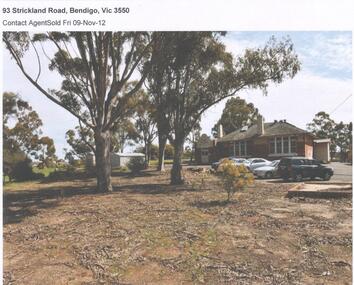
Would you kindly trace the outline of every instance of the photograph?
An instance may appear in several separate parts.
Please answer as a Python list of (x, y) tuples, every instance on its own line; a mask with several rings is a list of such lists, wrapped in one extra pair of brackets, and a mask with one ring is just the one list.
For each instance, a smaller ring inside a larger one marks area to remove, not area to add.
[(352, 78), (352, 32), (327, 30), (213, 31), (47, 31), (2, 31), (2, 52), (3, 88), (2, 92), (3, 130), (2, 152), (3, 166), (3, 284), (55, 284), (125, 284), (352, 284), (352, 121), (353, 117)]

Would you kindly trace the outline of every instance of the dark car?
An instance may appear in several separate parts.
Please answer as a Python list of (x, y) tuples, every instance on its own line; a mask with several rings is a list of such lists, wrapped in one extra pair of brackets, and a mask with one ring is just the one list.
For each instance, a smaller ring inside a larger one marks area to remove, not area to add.
[(302, 157), (290, 157), (288, 158), (282, 158), (279, 163), (278, 168), (278, 172), (279, 176), (285, 180), (291, 179), (295, 181), (301, 181), (305, 178), (309, 178), (314, 179), (317, 177), (321, 178), (324, 180), (330, 180), (333, 175), (333, 169), (322, 164), (319, 160), (310, 159)]

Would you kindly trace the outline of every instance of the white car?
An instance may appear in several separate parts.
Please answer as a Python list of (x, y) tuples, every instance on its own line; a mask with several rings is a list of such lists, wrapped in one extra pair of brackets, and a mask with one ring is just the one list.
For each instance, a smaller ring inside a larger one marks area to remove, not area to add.
[(276, 160), (272, 162), (270, 163), (272, 164), (268, 165), (259, 167), (253, 170), (253, 172), (257, 177), (262, 178), (272, 178), (277, 176), (277, 171), (278, 165), (280, 160)]
[(241, 158), (231, 158), (231, 160), (235, 162), (236, 165), (243, 165), (247, 166), (249, 165), (249, 161), (247, 159)]
[(256, 169), (260, 167), (265, 166), (271, 165), (272, 162), (262, 158), (250, 158), (249, 160), (248, 158), (249, 164), (250, 165), (246, 165), (252, 172)]
[[(232, 161), (235, 165), (245, 165), (248, 169), (249, 167), (249, 162), (248, 160), (243, 158), (229, 157), (228, 159)], [(218, 161), (213, 163), (212, 163), (211, 167), (216, 170), (217, 170), (218, 167), (222, 160), (226, 158), (223, 158)]]

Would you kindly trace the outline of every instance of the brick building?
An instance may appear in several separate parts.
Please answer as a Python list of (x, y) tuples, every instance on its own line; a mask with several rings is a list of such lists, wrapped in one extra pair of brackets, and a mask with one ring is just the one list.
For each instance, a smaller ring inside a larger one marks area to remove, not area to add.
[[(265, 123), (263, 117), (259, 116), (256, 123), (249, 127), (244, 127), (228, 134), (223, 136), (222, 126), (220, 126), (217, 139), (212, 139), (205, 135), (203, 135), (196, 145), (196, 159), (197, 163), (206, 164), (224, 157), (229, 157), (229, 156), (249, 158), (250, 157), (260, 157), (272, 160), (278, 159), (282, 157), (295, 156), (302, 156), (312, 158), (314, 154), (314, 147), (319, 147), (327, 149), (327, 141), (313, 143), (315, 139), (314, 135), (283, 120)], [(325, 161), (329, 161), (329, 153), (325, 153), (321, 152), (322, 157), (317, 158)]]

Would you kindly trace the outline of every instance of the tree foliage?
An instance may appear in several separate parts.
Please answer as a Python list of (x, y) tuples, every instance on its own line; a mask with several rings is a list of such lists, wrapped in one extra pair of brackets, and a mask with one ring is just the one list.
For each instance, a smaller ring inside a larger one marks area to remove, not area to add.
[(65, 158), (71, 162), (75, 159), (84, 160), (89, 153), (94, 153), (94, 135), (91, 129), (81, 126), (76, 126), (74, 130), (72, 129), (68, 130), (65, 135), (66, 141), (70, 147), (70, 149), (65, 149), (66, 155), (65, 153)]
[(338, 147), (342, 154), (347, 151), (352, 147), (352, 122), (347, 124), (342, 122), (342, 121), (338, 123), (333, 120), (327, 112), (321, 111), (316, 114), (314, 118), (311, 122), (307, 124), (307, 129), (312, 133), (318, 138), (327, 138), (331, 139), (330, 148), (332, 156), (336, 152)]
[[(52, 32), (36, 34), (4, 32), (3, 40), (14, 61), (27, 79), (46, 97), (72, 114), (86, 127), (90, 128), (94, 135), (98, 191), (112, 191), (110, 177), (111, 173), (110, 156), (113, 129), (116, 123), (126, 119), (136, 101), (137, 94), (146, 78), (148, 91), (151, 96), (150, 101), (156, 110), (155, 115), (159, 139), (160, 151), (164, 151), (167, 139), (174, 145), (174, 162), (171, 174), (171, 183), (178, 184), (183, 182), (181, 175), (181, 160), (184, 142), (199, 120), (205, 110), (224, 99), (234, 95), (241, 90), (255, 88), (263, 90), (265, 94), (269, 83), (281, 83), (284, 79), (294, 77), (299, 70), (300, 65), (290, 40), (276, 41), (273, 37), (263, 48), (247, 49), (243, 55), (235, 58), (227, 51), (221, 39), (225, 33), (207, 32), (156, 32), (152, 33), (140, 32)], [(41, 60), (43, 53), (50, 62), (48, 69), (59, 73), (62, 79), (61, 89), (49, 90), (39, 80), (44, 68)], [(37, 75), (31, 75), (23, 62), (23, 58), (30, 48), (37, 59), (38, 71)], [(48, 56), (49, 44), (55, 51), (54, 56)], [(138, 80), (131, 81), (133, 74), (137, 74)]]
[(227, 134), (239, 129), (244, 126), (249, 126), (256, 122), (257, 118), (259, 114), (258, 109), (254, 107), (253, 103), (248, 103), (243, 99), (238, 97), (228, 99), (223, 110), (221, 117), (212, 129), (213, 136), (217, 138), (218, 130), (221, 123), (224, 133)]
[(254, 185), (254, 177), (252, 173), (243, 165), (236, 165), (233, 161), (228, 159), (221, 160), (221, 162), (217, 170), (217, 173), (221, 180), (223, 188), (227, 193), (227, 202), (229, 202), (233, 194), (239, 191), (243, 190), (248, 186)]
[(307, 129), (312, 133), (318, 138), (328, 138), (331, 140), (330, 149), (332, 153), (336, 152), (336, 132), (335, 130), (336, 124), (334, 120), (329, 117), (331, 116), (327, 113), (322, 111), (317, 113), (312, 121), (308, 124), (307, 125)]
[(284, 79), (294, 77), (300, 68), (300, 64), (296, 55), (293, 50), (293, 45), (289, 39), (279, 42), (272, 38), (263, 48), (255, 49), (247, 49), (243, 55), (234, 59), (232, 55), (226, 51), (225, 45), (221, 42), (222, 33), (206, 32), (170, 32), (166, 33), (155, 33), (159, 43), (158, 49), (154, 50), (154, 60), (150, 74), (152, 85), (152, 93), (164, 104), (164, 118), (168, 124), (164, 127), (169, 133), (169, 139), (174, 146), (175, 150), (174, 164), (171, 173), (171, 184), (178, 184), (183, 183), (181, 175), (181, 157), (185, 140), (205, 110), (224, 99), (231, 96), (244, 89), (257, 88), (262, 89), (265, 94), (270, 82), (281, 83)]
[(335, 141), (340, 150), (341, 153), (343, 153), (349, 150), (352, 146), (352, 122), (346, 124), (341, 121), (342, 122), (337, 123), (335, 127), (336, 137)]
[(9, 92), (3, 92), (3, 153), (4, 173), (11, 178), (19, 177), (19, 175), (15, 174), (15, 170), (19, 168), (18, 164), (26, 165), (29, 167), (31, 161), (30, 157), (39, 162), (39, 167), (50, 166), (56, 161), (54, 141), (52, 139), (46, 136), (42, 136), (42, 122), (38, 115), (27, 102), (23, 100), (16, 94)]
[[(95, 154), (95, 146), (94, 133), (91, 129), (80, 124), (73, 129), (68, 130), (65, 135), (66, 141), (70, 147), (70, 149), (65, 149), (65, 158), (69, 160), (69, 161), (73, 161), (74, 159), (83, 160), (90, 154)], [(136, 142), (138, 138), (138, 134), (133, 123), (127, 118), (121, 121), (120, 121), (115, 124), (112, 130), (111, 145), (111, 152), (124, 152), (124, 146), (131, 141)]]
[[(112, 131), (116, 122), (125, 119), (130, 110), (129, 106), (134, 100), (134, 95), (141, 87), (147, 75), (150, 63), (147, 63), (153, 43), (149, 33), (142, 32), (51, 32), (37, 34), (10, 32), (4, 32), (3, 40), (13, 59), (23, 74), (43, 95), (69, 112), (74, 116), (86, 127), (90, 128), (94, 134), (97, 178), (97, 191), (112, 191), (110, 177), (111, 173), (110, 156)], [(58, 72), (62, 79), (61, 89), (47, 91), (47, 87), (38, 80), (45, 69), (42, 63), (43, 56), (47, 57), (50, 62), (48, 70)], [(30, 49), (37, 60), (38, 71), (36, 75), (31, 75), (23, 62), (23, 58)], [(129, 84), (133, 74), (138, 74), (138, 79), (133, 84)], [(55, 50), (54, 56), (49, 56), (48, 50)]]

